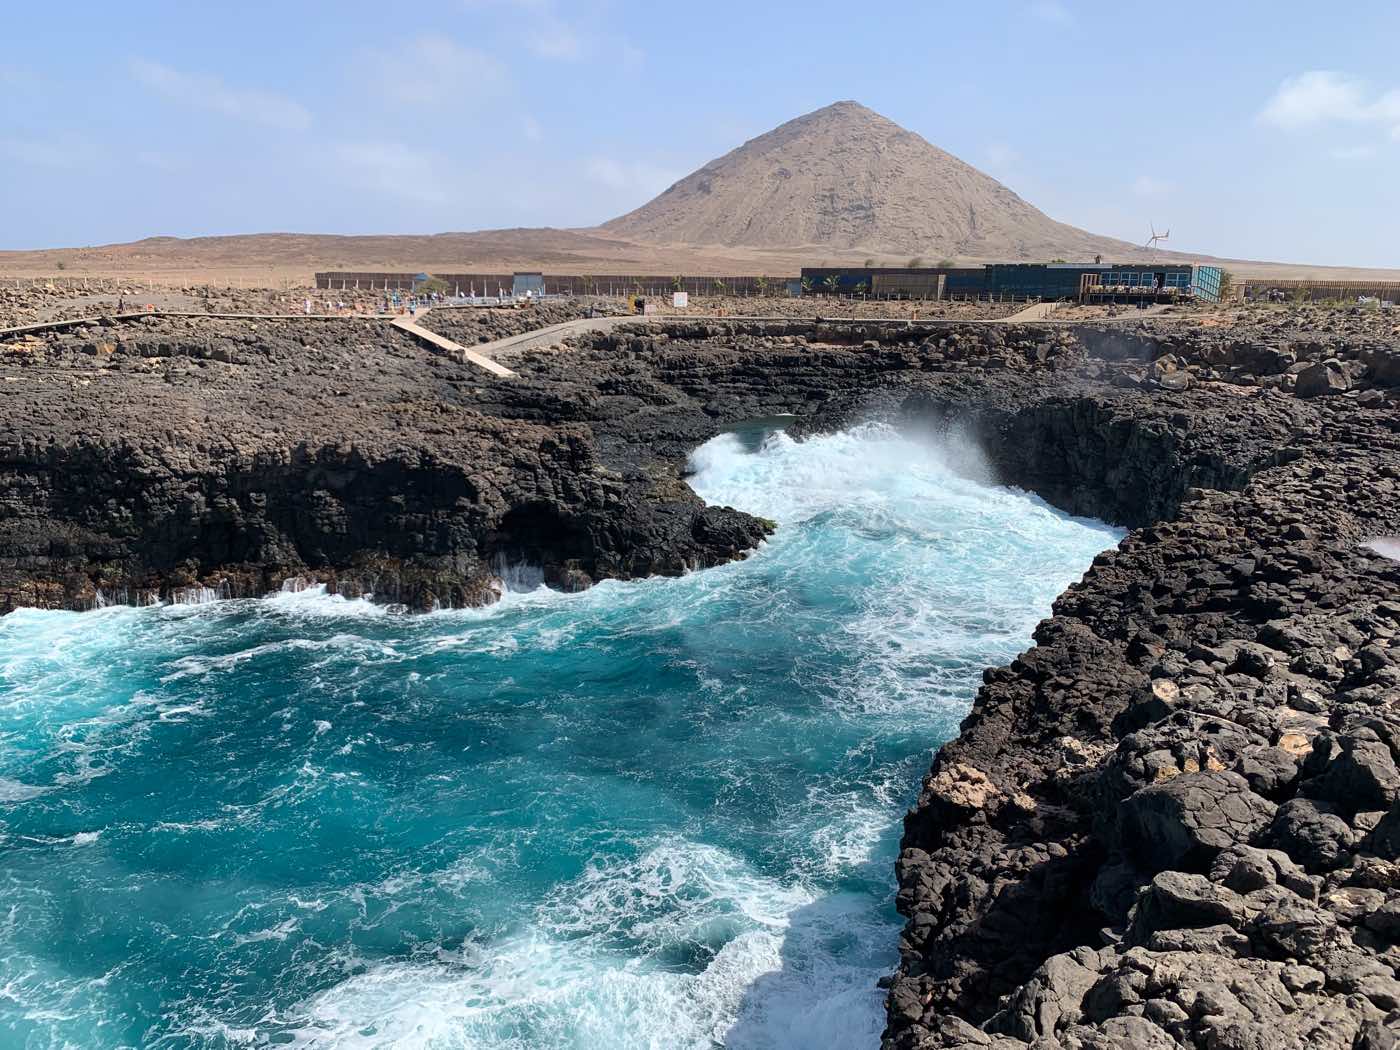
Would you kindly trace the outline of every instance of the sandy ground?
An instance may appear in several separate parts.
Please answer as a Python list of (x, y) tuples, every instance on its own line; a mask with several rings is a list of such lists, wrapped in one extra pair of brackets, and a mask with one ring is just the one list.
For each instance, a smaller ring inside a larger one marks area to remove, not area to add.
[[(907, 266), (910, 255), (866, 250), (848, 251), (819, 246), (764, 249), (715, 246), (637, 244), (600, 230), (529, 229), (414, 236), (350, 236), (272, 234), (184, 239), (154, 238), (129, 244), (29, 251), (0, 251), (0, 289), (10, 277), (52, 277), (69, 280), (100, 276), (172, 284), (224, 284), (272, 288), (310, 284), (316, 271), (345, 270), (368, 272), (507, 272), (538, 269), (553, 273), (594, 273), (794, 276), (805, 266), (846, 265)], [(1217, 259), (1164, 252), (1157, 258), (1205, 260), (1221, 264), (1242, 278), (1400, 281), (1400, 269), (1371, 269)], [(965, 257), (954, 260), (958, 265), (979, 265), (999, 259)]]
[(43, 286), (7, 287), (0, 281), (0, 328), (65, 319), (154, 309), (160, 311), (211, 313), (291, 314), (304, 312), (309, 298), (312, 313), (372, 313), (380, 307), (383, 296), (366, 293), (323, 291), (308, 287), (240, 288), (221, 285), (165, 285), (136, 281), (76, 279)]

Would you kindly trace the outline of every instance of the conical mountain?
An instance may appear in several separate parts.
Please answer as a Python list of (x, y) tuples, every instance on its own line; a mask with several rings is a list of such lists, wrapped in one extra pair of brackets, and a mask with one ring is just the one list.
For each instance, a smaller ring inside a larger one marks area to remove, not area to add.
[(1083, 259), (1096, 255), (1121, 256), (1134, 246), (1054, 221), (998, 181), (858, 103), (845, 100), (790, 121), (705, 165), (642, 207), (604, 224), (604, 230), (643, 243), (741, 246), (767, 248), (805, 246), (924, 256), (1014, 260)]

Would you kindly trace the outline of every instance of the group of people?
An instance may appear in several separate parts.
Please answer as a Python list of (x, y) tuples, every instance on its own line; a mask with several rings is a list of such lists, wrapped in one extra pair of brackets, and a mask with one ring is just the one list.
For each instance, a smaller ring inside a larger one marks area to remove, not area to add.
[(377, 302), (370, 305), (342, 300), (320, 303), (309, 297), (304, 298), (302, 306), (304, 314), (309, 315), (316, 313), (357, 314), (364, 313), (416, 315), (417, 311), (439, 300), (440, 296), (422, 297), (401, 297), (398, 293), (386, 294)]
[(444, 301), (445, 297), (439, 292), (435, 291), (421, 295), (402, 296), (396, 291), (390, 293), (386, 293), (382, 299), (380, 312), (385, 314), (392, 313), (402, 314), (406, 313), (410, 316), (415, 316), (418, 309), (425, 309)]

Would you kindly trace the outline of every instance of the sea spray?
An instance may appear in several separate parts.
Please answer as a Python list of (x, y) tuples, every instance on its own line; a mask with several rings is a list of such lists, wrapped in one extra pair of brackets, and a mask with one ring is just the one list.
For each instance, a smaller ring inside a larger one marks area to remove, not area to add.
[(704, 498), (775, 519), (779, 530), (747, 560), (675, 579), (603, 583), (580, 595), (554, 593), (506, 565), (513, 586), (490, 608), (401, 617), (314, 585), (261, 600), (84, 614), (20, 612), (0, 620), (0, 866), (10, 908), (0, 928), (0, 1042), (84, 1045), (380, 1047), (874, 1047), (883, 1023), (878, 978), (894, 966), (899, 923), (890, 899), (899, 821), (937, 744), (957, 730), (984, 667), (1013, 657), (1051, 601), (1117, 534), (1065, 517), (1025, 494), (978, 484), (951, 446), (865, 427), (799, 442), (763, 427), (724, 436), (695, 451), (691, 484)]

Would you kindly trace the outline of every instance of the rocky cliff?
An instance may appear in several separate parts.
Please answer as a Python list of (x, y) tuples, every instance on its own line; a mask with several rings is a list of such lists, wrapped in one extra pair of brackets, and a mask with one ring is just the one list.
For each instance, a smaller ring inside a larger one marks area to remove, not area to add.
[[(1146, 340), (1151, 366), (1116, 371), (1115, 383), (1157, 391), (1140, 402), (1085, 398), (1072, 408), (1042, 402), (1027, 414), (983, 416), (983, 435), (1006, 475), (1073, 509), (1144, 526), (1099, 559), (1036, 632), (1036, 646), (1005, 668), (991, 670), (959, 737), (942, 749), (907, 820), (898, 870), (903, 962), (891, 988), (887, 1047), (1391, 1048), (1400, 1029), (1400, 772), (1400, 567), (1365, 541), (1400, 530), (1400, 420), (1394, 410), (1394, 348), (1315, 338), (1264, 342), (1256, 335), (1170, 332)], [(917, 420), (962, 418), (966, 407), (934, 396), (905, 406)]]
[(347, 321), (311, 323), (162, 320), (11, 343), (2, 352), (6, 409), (0, 421), (0, 611), (20, 605), (75, 608), (196, 595), (260, 596), (290, 578), (319, 579), (350, 595), (367, 593), (416, 608), (493, 601), (501, 564), (523, 560), (541, 564), (551, 582), (564, 587), (586, 586), (593, 578), (675, 573), (737, 557), (763, 537), (767, 526), (740, 512), (706, 507), (680, 482), (676, 463), (643, 470), (626, 454), (608, 464), (566, 398), (543, 392), (531, 412), (484, 412), (478, 373), (427, 351), (382, 323)]

